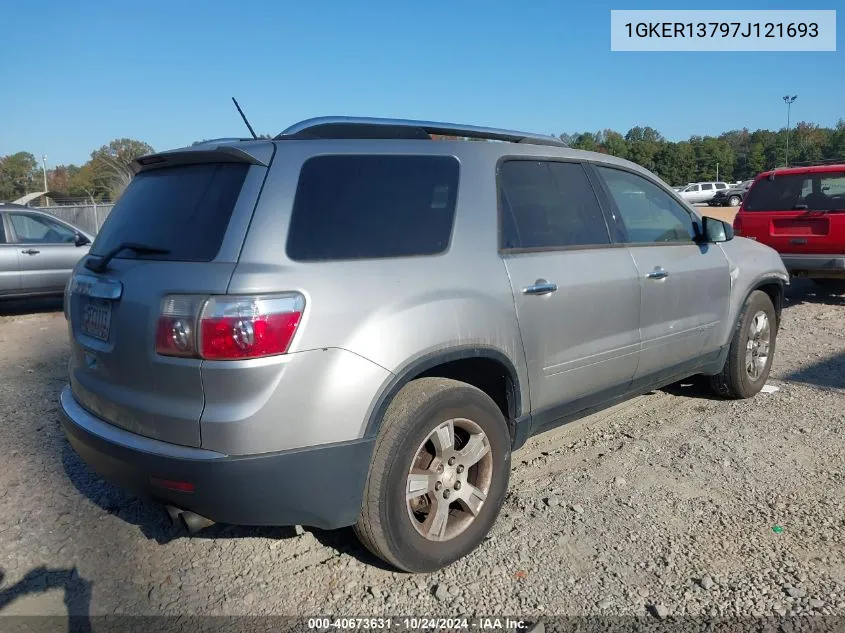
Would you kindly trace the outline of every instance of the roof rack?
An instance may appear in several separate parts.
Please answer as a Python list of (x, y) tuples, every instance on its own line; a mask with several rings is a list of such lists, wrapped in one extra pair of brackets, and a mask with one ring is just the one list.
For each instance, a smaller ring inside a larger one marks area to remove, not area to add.
[(274, 140), (297, 139), (408, 139), (431, 140), (431, 135), (456, 136), (465, 138), (562, 147), (567, 147), (566, 143), (555, 137), (509, 130), (436, 122), (401, 119), (329, 116), (309, 119), (292, 125), (276, 136)]

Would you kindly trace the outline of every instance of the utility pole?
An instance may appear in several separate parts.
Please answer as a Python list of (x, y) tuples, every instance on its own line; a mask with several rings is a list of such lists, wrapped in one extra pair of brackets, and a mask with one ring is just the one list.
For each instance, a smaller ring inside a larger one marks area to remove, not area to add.
[(719, 164), (717, 161), (716, 166), (716, 180), (718, 183), (719, 179)]
[(785, 166), (788, 167), (789, 165), (789, 146), (790, 124), (790, 120), (791, 106), (797, 98), (797, 95), (791, 96), (788, 95), (783, 97), (784, 102), (788, 105), (787, 127), (786, 150), (785, 162)]
[[(42, 154), (42, 159), (43, 181), (45, 194), (48, 190), (47, 176), (46, 159), (47, 159), (46, 155)], [(48, 197), (45, 195), (45, 201), (44, 199), (45, 206), (49, 206), (50, 202)]]

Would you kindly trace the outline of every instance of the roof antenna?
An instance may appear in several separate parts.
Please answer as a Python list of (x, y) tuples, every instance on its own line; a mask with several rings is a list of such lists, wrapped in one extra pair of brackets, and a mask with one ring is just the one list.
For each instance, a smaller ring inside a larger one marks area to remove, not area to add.
[(234, 96), (231, 98), (244, 122), (248, 128), (254, 140), (259, 138), (254, 131), (248, 120), (237, 101)]

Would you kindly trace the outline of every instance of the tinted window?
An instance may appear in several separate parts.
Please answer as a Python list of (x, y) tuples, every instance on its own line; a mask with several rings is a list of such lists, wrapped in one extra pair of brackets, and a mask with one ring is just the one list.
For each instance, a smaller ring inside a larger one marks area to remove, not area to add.
[(702, 190), (705, 191), (713, 190), (713, 185), (708, 183), (709, 184), (702, 184), (701, 187)]
[(634, 243), (677, 242), (690, 243), (695, 235), (690, 214), (667, 193), (657, 186), (644, 178), (632, 173), (611, 168), (599, 167), (599, 171), (607, 185), (611, 195), (616, 204), (627, 234), (627, 242)]
[[(123, 242), (133, 242), (169, 250), (169, 254), (138, 256), (147, 258), (192, 261), (211, 261), (219, 250), (249, 166), (245, 164), (197, 164), (156, 169), (139, 173), (131, 182), (110, 213), (103, 225), (92, 247), (93, 254), (102, 255)], [(123, 256), (134, 256), (124, 251)]]
[(696, 192), (700, 189), (698, 185), (692, 185), (688, 187), (687, 188), (685, 191)]
[(7, 242), (3, 218), (3, 214), (0, 214), (0, 244), (6, 244)]
[(724, 183), (717, 183), (715, 186), (716, 189), (727, 189), (727, 185)]
[(438, 254), (445, 251), (449, 243), (454, 217), (460, 165), (453, 157), (439, 156), (339, 155), (310, 158), (302, 167), (291, 220), (287, 245), (288, 256), (294, 260), (307, 261), (397, 257)]
[(744, 207), (748, 211), (830, 210), (845, 209), (845, 172), (775, 175), (774, 179), (764, 178), (757, 181), (746, 195)]
[(506, 249), (523, 248), (552, 248), (606, 244), (610, 243), (607, 226), (593, 190), (581, 165), (576, 163), (512, 160), (501, 164), (499, 179), (502, 222), (501, 233), (501, 247)]
[(73, 243), (75, 239), (75, 232), (58, 222), (35, 215), (10, 213), (9, 217), (18, 242), (28, 244)]

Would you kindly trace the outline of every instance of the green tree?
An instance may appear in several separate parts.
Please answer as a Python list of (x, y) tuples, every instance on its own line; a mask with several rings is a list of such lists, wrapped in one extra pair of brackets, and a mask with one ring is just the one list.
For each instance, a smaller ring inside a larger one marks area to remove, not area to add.
[(655, 167), (654, 157), (664, 142), (663, 138), (657, 131), (650, 127), (640, 127), (638, 126), (629, 130), (625, 137), (628, 153), (628, 159), (633, 161), (645, 168), (653, 171)]
[(91, 153), (89, 164), (91, 168), (93, 189), (95, 193), (102, 196), (107, 193), (113, 200), (117, 199), (135, 175), (130, 166), (132, 162), (143, 156), (154, 152), (153, 148), (145, 142), (126, 138), (114, 140)]
[(609, 129), (605, 129), (600, 134), (599, 143), (604, 148), (605, 152), (611, 155), (622, 158), (626, 158), (628, 154), (628, 147), (625, 138), (619, 133)]
[(14, 200), (24, 195), (38, 190), (43, 186), (43, 182), (39, 180), (39, 169), (38, 162), (30, 152), (19, 152), (8, 156), (0, 157), (0, 200)]

